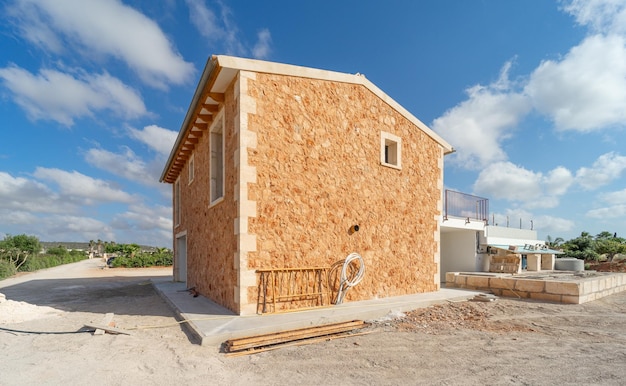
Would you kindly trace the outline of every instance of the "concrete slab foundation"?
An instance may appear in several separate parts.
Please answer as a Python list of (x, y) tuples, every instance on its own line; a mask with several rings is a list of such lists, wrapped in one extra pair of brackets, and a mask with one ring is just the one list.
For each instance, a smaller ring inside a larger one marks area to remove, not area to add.
[(434, 292), (347, 303), (332, 306), (285, 313), (240, 316), (202, 296), (194, 297), (185, 291), (185, 284), (164, 279), (156, 279), (151, 282), (157, 291), (174, 310), (180, 320), (187, 321), (183, 325), (191, 336), (201, 345), (219, 346), (227, 340), (321, 325), (356, 320), (377, 320), (386, 316), (452, 301), (465, 301), (483, 292), (474, 290), (445, 288)]

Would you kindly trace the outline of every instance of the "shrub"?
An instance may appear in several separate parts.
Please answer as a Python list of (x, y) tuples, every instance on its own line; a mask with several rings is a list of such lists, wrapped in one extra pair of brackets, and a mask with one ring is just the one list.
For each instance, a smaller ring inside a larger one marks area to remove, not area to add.
[(0, 279), (2, 279), (15, 275), (17, 271), (14, 264), (11, 262), (7, 260), (0, 259)]
[(167, 250), (160, 250), (156, 252), (150, 253), (143, 252), (134, 254), (134, 256), (125, 255), (116, 257), (110, 261), (110, 267), (117, 267), (136, 268), (158, 266), (169, 266), (173, 264), (173, 255), (171, 251)]
[(67, 253), (61, 255), (57, 254), (47, 255), (38, 255), (30, 257), (26, 262), (20, 269), (20, 271), (26, 271), (30, 272), (38, 270), (76, 262), (87, 259), (87, 256), (83, 253), (74, 254), (65, 252)]

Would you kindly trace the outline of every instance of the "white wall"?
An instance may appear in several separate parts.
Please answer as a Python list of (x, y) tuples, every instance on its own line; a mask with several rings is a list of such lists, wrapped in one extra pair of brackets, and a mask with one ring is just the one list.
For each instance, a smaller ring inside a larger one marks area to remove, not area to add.
[(524, 229), (493, 226), (485, 226), (484, 236), (486, 240), (481, 240), (481, 243), (488, 244), (517, 245), (531, 244), (533, 245), (543, 241), (537, 240), (537, 232), (533, 230), (528, 230)]
[(441, 249), (440, 270), (441, 282), (445, 282), (445, 272), (472, 272), (476, 271), (476, 230), (447, 230), (441, 233)]

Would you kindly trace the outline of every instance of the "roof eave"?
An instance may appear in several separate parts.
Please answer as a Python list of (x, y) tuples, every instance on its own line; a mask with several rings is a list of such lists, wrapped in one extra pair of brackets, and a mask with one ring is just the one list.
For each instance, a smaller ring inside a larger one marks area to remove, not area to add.
[(209, 79), (214, 78), (214, 72), (218, 71), (218, 60), (217, 56), (210, 56), (208, 59), (193, 97), (178, 135), (161, 175), (159, 182), (164, 182), (171, 167), (176, 157), (177, 152), (184, 140), (190, 127), (191, 120), (194, 118), (194, 112), (203, 94), (209, 80)]

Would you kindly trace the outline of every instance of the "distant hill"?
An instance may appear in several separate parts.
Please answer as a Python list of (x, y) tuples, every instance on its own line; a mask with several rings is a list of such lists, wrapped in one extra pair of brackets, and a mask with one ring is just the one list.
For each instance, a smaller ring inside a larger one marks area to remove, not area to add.
[[(85, 250), (85, 251), (89, 250), (89, 242), (77, 242), (55, 241), (40, 241), (40, 243), (44, 249), (48, 250), (47, 249), (55, 247), (62, 246), (69, 250)], [(140, 245), (142, 251), (155, 251), (158, 247), (144, 245)], [(94, 249), (98, 247), (94, 246)]]

